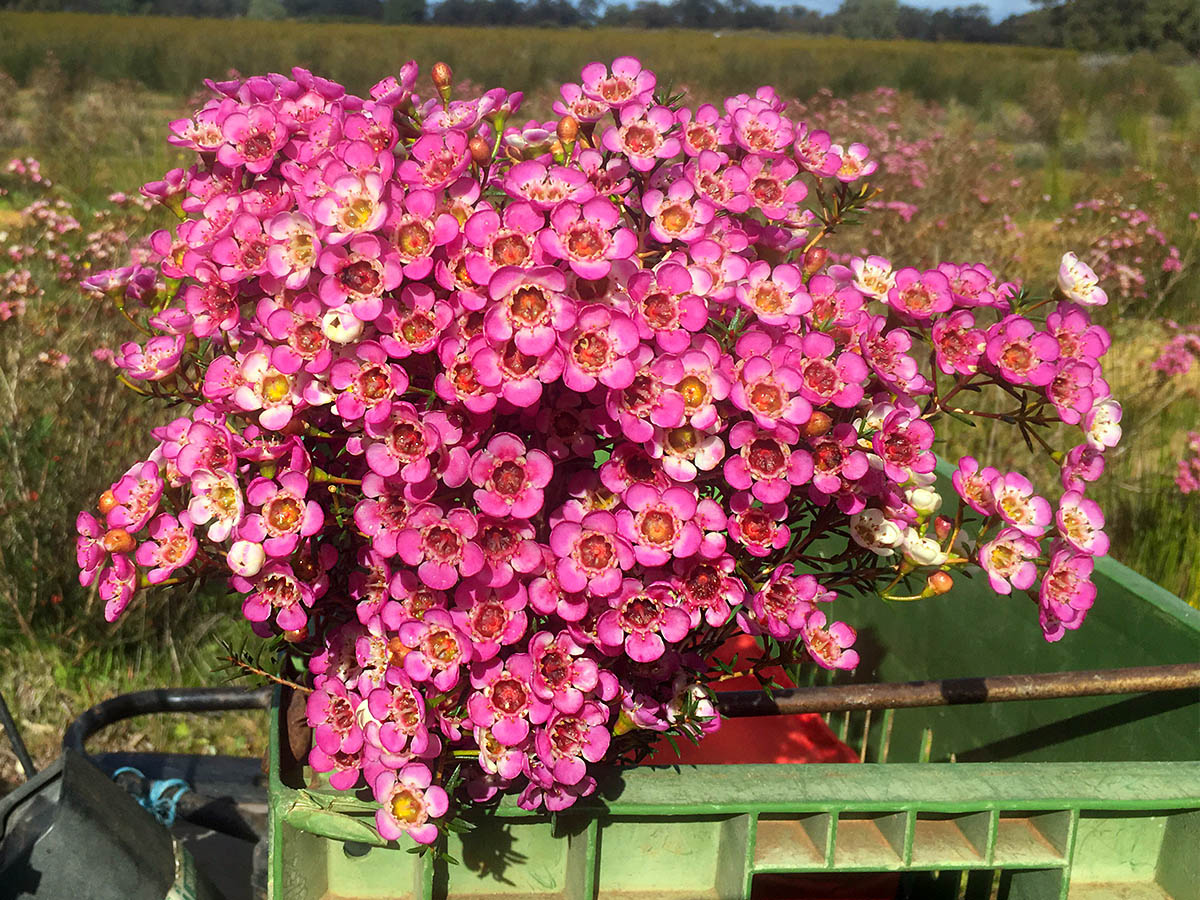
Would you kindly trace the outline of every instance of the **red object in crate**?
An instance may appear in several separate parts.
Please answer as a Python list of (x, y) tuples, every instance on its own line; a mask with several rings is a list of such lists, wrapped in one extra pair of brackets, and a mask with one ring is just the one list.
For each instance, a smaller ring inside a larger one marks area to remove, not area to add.
[[(684, 764), (818, 763), (854, 763), (860, 761), (858, 755), (847, 745), (836, 737), (818, 713), (788, 715), (729, 718), (723, 720), (719, 730), (707, 736), (697, 745), (685, 740), (678, 740), (678, 755), (668, 742), (660, 741), (647, 763), (661, 765)], [(760, 649), (753, 637), (742, 635), (725, 643), (717, 652), (717, 658), (729, 664), (736, 656), (751, 660)], [(743, 676), (720, 683), (717, 691), (756, 690), (760, 684), (752, 676)], [(780, 667), (765, 670), (779, 685), (794, 686)]]
[[(647, 763), (660, 765), (691, 764), (859, 763), (859, 757), (849, 746), (837, 738), (818, 713), (730, 718), (724, 719), (719, 730), (707, 736), (697, 745), (685, 740), (677, 741), (679, 753), (666, 741), (659, 742)], [(894, 873), (855, 873), (851, 874), (774, 874), (756, 876), (751, 900), (895, 900), (900, 876)], [(760, 648), (752, 637), (744, 635), (727, 641), (715, 655), (728, 664), (735, 656), (752, 659)], [(758, 681), (749, 675), (721, 682), (717, 692), (759, 689)], [(779, 685), (794, 686), (780, 667), (766, 670)]]

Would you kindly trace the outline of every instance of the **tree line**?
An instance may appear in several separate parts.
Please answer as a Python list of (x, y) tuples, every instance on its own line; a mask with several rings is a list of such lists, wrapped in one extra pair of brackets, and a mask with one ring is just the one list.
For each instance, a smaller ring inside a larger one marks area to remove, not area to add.
[(21, 10), (226, 17), (344, 21), (379, 21), (389, 23), (540, 27), (580, 27), (603, 26), (651, 29), (680, 28), (715, 31), (755, 29), (874, 39), (900, 39), (1022, 44), (1096, 51), (1156, 50), (1182, 59), (1200, 57), (1200, 3), (1195, 0), (1038, 0), (1039, 9), (994, 23), (982, 3), (935, 10), (913, 7), (897, 0), (844, 0), (835, 12), (824, 14), (799, 5), (774, 5), (747, 0), (572, 0), (0, 0), (0, 7)]

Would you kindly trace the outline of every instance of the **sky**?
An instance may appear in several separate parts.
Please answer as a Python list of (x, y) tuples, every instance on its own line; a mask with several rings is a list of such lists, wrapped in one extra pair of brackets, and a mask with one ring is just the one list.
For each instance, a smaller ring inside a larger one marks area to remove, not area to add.
[[(903, 0), (908, 5), (930, 9), (949, 8), (979, 3), (987, 7), (993, 20), (999, 20), (1013, 14), (1028, 12), (1036, 5), (1030, 0)], [(798, 4), (825, 13), (834, 12), (841, 4), (841, 0), (798, 0)]]

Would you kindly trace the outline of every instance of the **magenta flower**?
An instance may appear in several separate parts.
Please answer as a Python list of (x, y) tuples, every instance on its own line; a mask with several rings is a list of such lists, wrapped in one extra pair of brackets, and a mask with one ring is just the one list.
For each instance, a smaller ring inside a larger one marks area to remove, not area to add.
[(1097, 481), (1104, 472), (1105, 464), (1103, 451), (1094, 449), (1085, 443), (1074, 447), (1067, 453), (1062, 465), (1061, 480), (1064, 489), (1083, 492), (1087, 483)]
[[(595, 196), (596, 190), (589, 182), (585, 173), (579, 169), (560, 166), (547, 166), (535, 160), (525, 160), (511, 167), (504, 176), (503, 189), (512, 197), (525, 200), (539, 210), (547, 213), (564, 200), (582, 204)], [(587, 120), (577, 114), (573, 114), (578, 121)], [(596, 119), (602, 114), (604, 110), (598, 109)]]
[(399, 757), (406, 752), (422, 756), (438, 741), (429, 731), (424, 697), (403, 671), (393, 668), (388, 672), (386, 685), (371, 691), (366, 700), (371, 717), (364, 729), (366, 739), (387, 753)]
[(467, 578), (476, 574), (484, 567), (484, 554), (475, 540), (479, 525), (475, 516), (465, 509), (455, 508), (446, 513), (432, 503), (421, 503), (408, 516), (406, 529), (396, 538), (397, 553), (407, 565), (418, 566), (418, 574), (424, 583), (435, 589), (447, 589), (457, 583), (460, 577)]
[(1015, 528), (1006, 527), (1001, 529), (993, 539), (978, 548), (978, 562), (987, 575), (990, 586), (998, 594), (1009, 595), (1013, 589), (1023, 590), (1032, 586), (1038, 577), (1035, 561), (1040, 554), (1038, 543)]
[(735, 142), (749, 153), (770, 156), (780, 156), (792, 143), (795, 138), (794, 124), (769, 105), (759, 100), (752, 100), (745, 106), (733, 111), (731, 116), (733, 135)]
[(528, 601), (527, 593), (523, 584), (513, 581), (498, 587), (489, 587), (474, 580), (459, 585), (455, 593), (455, 609), (451, 611), (455, 626), (472, 640), (475, 660), (484, 663), (495, 658), (504, 646), (513, 645), (524, 636), (527, 626), (527, 617), (524, 611)]
[(528, 645), (533, 667), (530, 685), (535, 694), (543, 700), (550, 702), (559, 713), (576, 713), (583, 704), (585, 695), (597, 688), (599, 681), (599, 670), (596, 662), (584, 655), (586, 649), (564, 631), (556, 635), (541, 630), (530, 639)]
[(679, 605), (668, 583), (657, 583), (643, 587), (632, 579), (625, 579), (620, 591), (611, 603), (612, 607), (597, 619), (596, 634), (603, 647), (610, 650), (623, 651), (634, 661), (644, 663), (652, 662), (662, 657), (666, 650), (665, 642), (678, 643), (687, 635), (690, 627), (690, 617)]
[(673, 487), (662, 490), (646, 484), (634, 484), (623, 496), (628, 509), (618, 511), (616, 515), (622, 537), (631, 542), (637, 562), (645, 566), (663, 565), (674, 557), (685, 558), (697, 554), (710, 559), (721, 555), (726, 547), (724, 537), (718, 533), (725, 526), (725, 515), (719, 504), (708, 498), (698, 499), (692, 491), (681, 487)]
[(732, 139), (732, 127), (730, 122), (713, 104), (703, 104), (694, 111), (687, 107), (680, 108), (675, 115), (680, 125), (680, 137), (683, 150), (688, 157), (698, 157), (707, 152), (712, 152), (730, 144)]
[(1047, 316), (1046, 327), (1050, 334), (1058, 341), (1060, 352), (1060, 360), (1077, 360), (1085, 362), (1094, 362), (1107, 352), (1111, 344), (1111, 338), (1104, 328), (1092, 324), (1086, 311), (1072, 304), (1061, 303)]
[(242, 166), (249, 172), (260, 174), (266, 172), (272, 165), (275, 155), (284, 145), (288, 138), (287, 130), (277, 119), (269, 107), (265, 105), (255, 105), (243, 111), (232, 112), (220, 122), (220, 130), (224, 141), (217, 150), (217, 159), (223, 165), (231, 168)]
[(1074, 549), (1056, 544), (1057, 549), (1052, 549), (1047, 569), (1043, 577), (1039, 593), (1040, 620), (1046, 639), (1051, 642), (1060, 640), (1066, 630), (1078, 630), (1095, 599), (1097, 591), (1091, 577), (1094, 567), (1093, 556), (1078, 553)]
[(730, 508), (733, 514), (728, 517), (727, 527), (729, 538), (742, 545), (752, 556), (763, 557), (786, 546), (792, 533), (785, 522), (787, 515), (787, 504), (782, 502), (752, 506), (753, 496), (747, 492), (737, 492), (730, 499)]
[(694, 187), (687, 180), (680, 180), (672, 183), (665, 193), (657, 190), (649, 190), (642, 197), (642, 208), (651, 218), (649, 232), (656, 240), (666, 243), (676, 240), (686, 243), (693, 241), (704, 235), (708, 223), (712, 221), (716, 211), (714, 206), (705, 196), (697, 196)]
[[(684, 418), (693, 428), (708, 429), (717, 424), (718, 418), (717, 404), (728, 397), (732, 388), (732, 382), (725, 370), (727, 359), (714, 339), (706, 335), (692, 337), (691, 348), (678, 355), (661, 356), (650, 365), (651, 373), (681, 398)], [(671, 423), (655, 421), (661, 427), (676, 427), (683, 421)]]
[(541, 253), (537, 245), (537, 235), (545, 227), (545, 216), (530, 203), (519, 201), (507, 205), (502, 216), (493, 209), (482, 209), (471, 216), (465, 224), (463, 234), (476, 250), (467, 254), (465, 260), (467, 271), (476, 283), (487, 284), (498, 269), (506, 267), (530, 268), (541, 262)]
[(975, 318), (968, 310), (958, 310), (934, 323), (931, 334), (937, 357), (938, 368), (946, 375), (973, 375), (978, 369), (978, 364), (986, 347), (986, 339), (983, 331), (975, 328)]
[(618, 534), (618, 521), (610, 512), (594, 511), (586, 515), (581, 522), (561, 522), (551, 529), (549, 544), (557, 559), (555, 574), (561, 588), (571, 593), (587, 590), (598, 596), (608, 596), (617, 592), (621, 585), (622, 573), (634, 565), (634, 553), (628, 542)]
[(833, 145), (829, 148), (830, 154), (838, 156), (841, 160), (841, 164), (836, 174), (836, 178), (843, 183), (849, 183), (872, 174), (878, 169), (878, 163), (868, 159), (870, 153), (869, 148), (860, 143), (853, 143), (844, 149), (838, 145)]
[(376, 231), (382, 226), (387, 215), (387, 204), (382, 200), (383, 180), (377, 174), (371, 173), (361, 177), (348, 174), (339, 177), (328, 186), (328, 191), (313, 204), (312, 213), (317, 222), (329, 229), (324, 239), (327, 243), (336, 244), (343, 243), (356, 234)]
[(792, 160), (749, 155), (738, 164), (749, 180), (746, 190), (755, 205), (767, 219), (776, 221), (788, 218), (807, 196), (807, 188), (802, 181), (795, 180), (799, 170)]
[(88, 587), (94, 582), (102, 565), (108, 558), (108, 554), (102, 542), (107, 530), (89, 513), (82, 511), (77, 515), (76, 528), (78, 536), (76, 540), (77, 564), (80, 570), (79, 579), (81, 586)]
[(584, 67), (581, 74), (581, 88), (585, 95), (614, 109), (620, 109), (629, 104), (649, 102), (656, 84), (655, 74), (644, 69), (640, 61), (632, 57), (619, 57), (612, 64), (611, 71), (601, 63), (591, 63)]
[(112, 488), (116, 504), (105, 514), (108, 528), (121, 528), (133, 535), (147, 525), (158, 509), (164, 488), (158, 462), (146, 461), (132, 466)]
[(113, 553), (110, 559), (110, 564), (100, 570), (97, 581), (99, 598), (105, 603), (104, 617), (107, 622), (115, 622), (123, 612), (134, 595), (137, 585), (137, 569), (123, 553)]
[(281, 212), (269, 220), (264, 229), (268, 239), (266, 262), (268, 272), (290, 289), (297, 289), (306, 285), (311, 271), (315, 265), (321, 248), (314, 223), (308, 216), (294, 212)]
[(773, 267), (765, 261), (758, 261), (750, 265), (745, 281), (737, 285), (736, 292), (738, 300), (757, 315), (759, 320), (768, 324), (785, 325), (811, 310), (811, 298), (804, 289), (802, 274), (796, 266), (785, 264)]
[(436, 195), (430, 190), (415, 189), (395, 198), (393, 212), (388, 224), (394, 246), (402, 264), (404, 277), (412, 282), (426, 278), (433, 269), (433, 255), (437, 249), (450, 243), (459, 233), (459, 222), (453, 215), (438, 209)]
[(565, 297), (566, 279), (560, 270), (550, 267), (523, 269), (507, 265), (495, 272), (488, 284), (488, 293), (496, 303), (490, 306), (485, 316), (485, 332), (489, 340), (499, 347), (512, 339), (520, 352), (533, 356), (543, 356), (555, 345), (559, 333), (569, 330), (576, 320), (576, 307)]
[(1044, 534), (1053, 519), (1049, 501), (1035, 494), (1033, 486), (1023, 475), (1014, 472), (993, 477), (989, 486), (996, 512), (1004, 522), (1029, 537), (1037, 538)]
[(237, 407), (247, 412), (260, 411), (256, 421), (265, 429), (278, 432), (290, 423), (297, 409), (303, 404), (302, 383), (300, 376), (286, 374), (273, 365), (271, 356), (261, 351), (255, 351), (246, 355), (239, 366), (230, 366), (227, 384), (222, 386), (218, 380), (226, 370), (225, 366), (218, 366), (219, 359), (209, 366), (205, 379), (205, 395), (215, 398), (227, 389), (226, 385), (233, 388), (233, 400)]
[(523, 442), (513, 434), (503, 433), (492, 438), (485, 449), (479, 451), (473, 456), (470, 473), (471, 480), (479, 489), (474, 492), (474, 497), (481, 511), (490, 516), (515, 516), (519, 518), (530, 518), (542, 508), (543, 490), (549, 483), (553, 474), (553, 463), (543, 451), (527, 450)]
[(749, 193), (750, 177), (740, 166), (732, 163), (726, 154), (704, 149), (695, 159), (684, 165), (684, 176), (695, 186), (697, 193), (705, 197), (719, 208), (734, 213), (745, 213), (753, 203)]
[(814, 662), (825, 669), (855, 669), (859, 662), (859, 654), (851, 648), (857, 637), (855, 629), (843, 622), (837, 621), (826, 627), (826, 617), (823, 611), (813, 610), (808, 615), (802, 630), (802, 635), (805, 646)]
[(429, 845), (437, 838), (438, 828), (430, 819), (438, 819), (445, 815), (449, 807), (449, 799), (444, 789), (432, 783), (432, 774), (427, 766), (413, 762), (396, 771), (388, 770), (381, 773), (372, 785), (373, 795), (381, 805), (375, 816), (376, 827), (381, 837), (387, 840), (397, 840), (405, 833), (419, 844)]
[(752, 332), (739, 339), (736, 349), (737, 354), (744, 359), (738, 378), (732, 385), (730, 397), (735, 406), (750, 413), (761, 427), (770, 430), (778, 423), (801, 425), (808, 421), (812, 412), (811, 404), (799, 394), (802, 384), (802, 376), (791, 364), (785, 348), (770, 349), (771, 339), (762, 332)]
[(854, 408), (863, 397), (863, 385), (870, 371), (860, 355), (848, 350), (839, 351), (835, 339), (821, 332), (809, 332), (800, 343), (799, 352), (789, 357), (789, 363), (801, 373), (800, 394), (815, 406), (833, 405), (843, 409)]
[(273, 560), (262, 567), (257, 575), (249, 579), (235, 576), (233, 580), (235, 589), (246, 592), (242, 607), (243, 616), (251, 622), (265, 622), (273, 616), (280, 629), (287, 631), (297, 631), (304, 628), (308, 622), (307, 609), (315, 602), (316, 594), (312, 586), (299, 579), (289, 564)]
[(566, 261), (574, 272), (582, 278), (598, 279), (608, 275), (614, 260), (629, 259), (637, 249), (637, 240), (632, 231), (620, 225), (620, 215), (615, 205), (605, 197), (596, 197), (581, 205), (565, 200), (550, 213), (550, 228), (540, 232), (539, 241), (542, 248), (549, 256)]
[(297, 547), (301, 538), (315, 536), (322, 528), (325, 521), (324, 511), (317, 500), (306, 499), (309, 487), (308, 477), (300, 471), (291, 470), (282, 472), (274, 479), (260, 477), (251, 482), (246, 493), (246, 500), (252, 505), (260, 508), (259, 513), (246, 516), (238, 527), (238, 538), (262, 544), (267, 556), (280, 557), (290, 555)]
[(325, 275), (318, 288), (318, 296), (327, 307), (337, 307), (349, 304), (356, 317), (364, 321), (373, 321), (383, 309), (382, 296), (400, 285), (403, 277), (401, 264), (395, 253), (388, 250), (383, 242), (373, 235), (358, 235), (342, 245), (327, 248), (320, 253), (318, 259), (319, 268)]
[(131, 378), (137, 380), (160, 381), (175, 374), (179, 367), (186, 341), (183, 335), (165, 336), (151, 337), (144, 346), (134, 342), (128, 342), (122, 345), (120, 353), (115, 360), (115, 364)]
[(1108, 553), (1109, 537), (1102, 531), (1105, 521), (1101, 508), (1096, 502), (1085, 497), (1078, 491), (1067, 491), (1060, 499), (1055, 518), (1059, 533), (1075, 550), (1090, 556), (1102, 556)]
[(812, 456), (806, 451), (791, 447), (799, 438), (798, 430), (790, 426), (780, 425), (773, 431), (766, 431), (749, 422), (738, 422), (729, 432), (730, 447), (739, 452), (725, 461), (723, 473), (730, 486), (740, 491), (750, 490), (755, 498), (765, 504), (779, 503), (787, 499), (791, 486), (805, 483), (810, 479), (813, 471)]
[(376, 425), (386, 420), (390, 413), (393, 399), (407, 390), (409, 381), (406, 371), (398, 365), (389, 362), (387, 354), (379, 343), (364, 340), (358, 344), (354, 358), (340, 358), (330, 368), (330, 386), (338, 392), (335, 405), (338, 414), (346, 421), (361, 419)]
[(562, 116), (571, 115), (580, 123), (594, 122), (600, 119), (610, 109), (607, 104), (592, 98), (585, 94), (581, 85), (574, 83), (564, 83), (560, 88), (560, 95), (561, 99), (553, 104), (553, 109), (556, 115)]
[(834, 149), (831, 137), (828, 132), (822, 130), (810, 131), (804, 123), (800, 123), (797, 130), (797, 135), (793, 150), (794, 156), (799, 165), (807, 171), (819, 177), (831, 177), (838, 173), (842, 165), (841, 154)]
[(588, 761), (595, 763), (602, 760), (610, 745), (611, 734), (606, 726), (610, 711), (601, 704), (589, 701), (572, 713), (555, 712), (541, 729), (535, 732), (534, 746), (541, 761), (551, 772), (555, 782), (570, 786), (579, 784), (585, 776)]
[(937, 461), (931, 449), (935, 434), (932, 426), (925, 419), (914, 418), (905, 410), (896, 410), (886, 416), (880, 429), (872, 435), (872, 447), (883, 462), (885, 476), (899, 484), (908, 481), (912, 472), (925, 474), (933, 471)]
[(139, 566), (150, 568), (146, 578), (150, 584), (159, 584), (171, 576), (175, 571), (191, 562), (197, 553), (198, 545), (188, 513), (184, 510), (178, 517), (164, 514), (157, 517), (150, 523), (150, 538), (139, 545), (136, 552), (135, 559)]
[(306, 708), (308, 722), (313, 728), (314, 748), (329, 756), (338, 753), (356, 753), (362, 746), (364, 737), (355, 713), (361, 698), (356, 694), (347, 690), (346, 686), (339, 680), (331, 678), (326, 680), (308, 696)]
[(702, 619), (711, 627), (720, 627), (729, 620), (731, 608), (744, 602), (745, 587), (740, 578), (734, 574), (736, 563), (732, 556), (725, 554), (713, 561), (695, 557), (689, 560), (676, 560), (673, 565), (675, 576), (671, 581), (680, 601), (680, 605), (690, 616), (692, 629), (699, 627)]
[(536, 725), (546, 721), (552, 711), (552, 706), (536, 695), (532, 689), (533, 662), (528, 654), (520, 653), (509, 657), (507, 661), (496, 660), (474, 667), (471, 684), (476, 688), (468, 700), (467, 706), (471, 721), (477, 726), (488, 728), (500, 744), (511, 747), (522, 743), (529, 734), (531, 723)]
[(1028, 384), (1043, 387), (1054, 378), (1059, 350), (1057, 341), (1049, 335), (1038, 331), (1031, 321), (1017, 316), (1009, 316), (988, 330), (986, 357), (1004, 379), (1013, 384)]
[(439, 608), (427, 609), (421, 620), (404, 622), (398, 629), (399, 641), (410, 650), (403, 657), (404, 672), (415, 681), (431, 683), (437, 691), (449, 691), (458, 682), (461, 668), (474, 658), (474, 651), (469, 638), (456, 628), (450, 612)]
[(206, 535), (210, 541), (219, 542), (225, 541), (243, 516), (244, 502), (240, 486), (236, 478), (230, 472), (216, 472), (201, 468), (194, 471), (191, 477), (192, 498), (187, 509), (190, 520), (196, 526), (208, 525)]
[(866, 475), (870, 465), (865, 453), (857, 447), (857, 433), (851, 425), (844, 423), (835, 426), (828, 435), (810, 442), (814, 470), (811, 483), (820, 494), (831, 495), (843, 489), (846, 484), (856, 481)]
[(755, 594), (751, 600), (749, 616), (746, 611), (738, 613), (738, 621), (744, 631), (753, 634), (766, 633), (779, 640), (792, 640), (802, 635), (809, 616), (815, 609), (814, 604), (817, 600), (826, 599), (816, 579), (812, 575), (795, 573), (795, 567), (789, 563), (777, 567), (764, 587)]
[(954, 298), (949, 281), (943, 273), (935, 269), (924, 271), (909, 267), (896, 271), (893, 284), (887, 294), (887, 300), (890, 306), (898, 312), (918, 320), (927, 320), (938, 314), (950, 310), (954, 304)]
[(1091, 409), (1095, 399), (1092, 387), (1098, 377), (1098, 367), (1091, 363), (1072, 360), (1060, 360), (1053, 379), (1046, 387), (1046, 394), (1063, 421), (1069, 424), (1078, 424)]
[(959, 496), (974, 510), (984, 516), (995, 515), (997, 511), (995, 497), (992, 491), (992, 484), (999, 476), (999, 472), (991, 467), (986, 467), (981, 470), (977, 461), (973, 457), (967, 456), (960, 459), (957, 470), (952, 474), (952, 484)]
[(589, 391), (599, 383), (609, 388), (620, 389), (628, 387), (633, 383), (636, 371), (630, 356), (640, 344), (637, 329), (632, 320), (621, 311), (597, 304), (584, 306), (579, 312), (573, 329), (559, 339), (566, 357), (562, 383), (572, 390), (582, 393)]
[(438, 190), (448, 187), (464, 173), (471, 159), (467, 136), (463, 131), (453, 130), (438, 134), (425, 134), (410, 147), (409, 158), (396, 167), (396, 176), (408, 186), (429, 190)]

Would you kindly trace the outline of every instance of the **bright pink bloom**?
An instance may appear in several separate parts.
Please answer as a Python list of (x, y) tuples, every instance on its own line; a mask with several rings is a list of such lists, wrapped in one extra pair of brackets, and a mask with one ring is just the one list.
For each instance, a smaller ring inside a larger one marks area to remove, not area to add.
[(596, 624), (596, 634), (602, 646), (610, 650), (623, 651), (636, 662), (648, 663), (659, 659), (666, 650), (666, 642), (677, 643), (685, 637), (690, 627), (690, 617), (677, 604), (674, 593), (666, 583), (657, 583), (643, 587), (632, 579), (625, 579), (619, 594), (610, 601), (611, 608), (600, 616)]
[(1102, 510), (1096, 502), (1085, 497), (1078, 491), (1067, 491), (1060, 499), (1055, 518), (1059, 534), (1073, 547), (1080, 552), (1092, 556), (1102, 556), (1108, 553), (1109, 546), (1109, 537), (1102, 531), (1105, 522)]
[(1040, 554), (1038, 543), (1015, 528), (1006, 527), (1001, 529), (993, 539), (978, 548), (978, 562), (987, 575), (990, 586), (996, 593), (1006, 595), (1011, 593), (1014, 589), (1023, 590), (1032, 586), (1038, 577), (1035, 561)]

